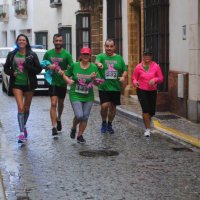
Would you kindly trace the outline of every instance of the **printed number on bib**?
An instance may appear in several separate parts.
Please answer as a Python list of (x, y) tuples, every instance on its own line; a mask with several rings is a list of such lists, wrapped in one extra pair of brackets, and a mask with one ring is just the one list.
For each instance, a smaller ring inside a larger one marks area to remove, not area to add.
[(117, 79), (117, 75), (118, 75), (117, 71), (110, 71), (106, 70), (105, 73), (105, 79)]
[(88, 85), (84, 85), (76, 84), (75, 92), (83, 94), (88, 94), (89, 92), (89, 90), (87, 86)]

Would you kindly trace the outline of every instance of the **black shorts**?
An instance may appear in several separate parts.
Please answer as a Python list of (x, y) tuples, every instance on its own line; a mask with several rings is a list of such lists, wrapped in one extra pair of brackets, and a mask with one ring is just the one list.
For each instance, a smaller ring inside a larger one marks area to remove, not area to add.
[(64, 99), (66, 95), (67, 91), (67, 88), (65, 87), (60, 87), (51, 85), (49, 88), (49, 93), (50, 97), (55, 96), (60, 97), (58, 98)]
[(99, 91), (99, 96), (101, 105), (102, 104), (108, 102), (110, 102), (114, 104), (115, 105), (119, 105), (121, 104), (120, 99), (121, 92), (119, 91)]
[(31, 89), (27, 86), (29, 85), (16, 85), (14, 84), (12, 88), (13, 89), (18, 89), (24, 92), (33, 92), (33, 89)]
[(148, 91), (142, 90), (138, 88), (137, 89), (137, 95), (142, 108), (142, 112), (145, 113), (149, 113), (151, 117), (155, 115), (156, 101), (157, 95), (157, 91)]

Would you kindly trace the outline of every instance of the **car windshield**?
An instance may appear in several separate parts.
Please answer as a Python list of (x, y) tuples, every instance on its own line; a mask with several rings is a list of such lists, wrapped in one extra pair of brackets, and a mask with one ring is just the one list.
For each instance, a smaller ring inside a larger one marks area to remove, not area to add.
[(10, 49), (0, 49), (0, 58), (6, 58), (8, 54), (10, 51)]

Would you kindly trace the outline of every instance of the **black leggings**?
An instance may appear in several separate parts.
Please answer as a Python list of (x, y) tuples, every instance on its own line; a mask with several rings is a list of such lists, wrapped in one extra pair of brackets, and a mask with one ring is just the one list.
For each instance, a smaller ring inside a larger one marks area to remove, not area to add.
[(157, 96), (157, 92), (156, 90), (154, 91), (148, 91), (142, 90), (138, 88), (137, 89), (137, 94), (140, 104), (142, 108), (142, 112), (145, 113), (149, 113), (151, 117), (155, 115), (156, 101)]

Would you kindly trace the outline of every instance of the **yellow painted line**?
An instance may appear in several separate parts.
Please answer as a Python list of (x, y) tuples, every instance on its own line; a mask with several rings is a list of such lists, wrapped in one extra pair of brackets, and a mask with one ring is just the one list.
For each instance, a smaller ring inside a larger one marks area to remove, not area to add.
[(184, 140), (184, 141), (189, 143), (200, 148), (200, 139), (199, 139), (195, 137), (193, 137), (181, 132), (174, 129), (166, 126), (160, 123), (159, 121), (155, 120), (152, 122), (154, 123), (154, 127), (160, 130), (165, 131), (169, 134), (178, 138)]

